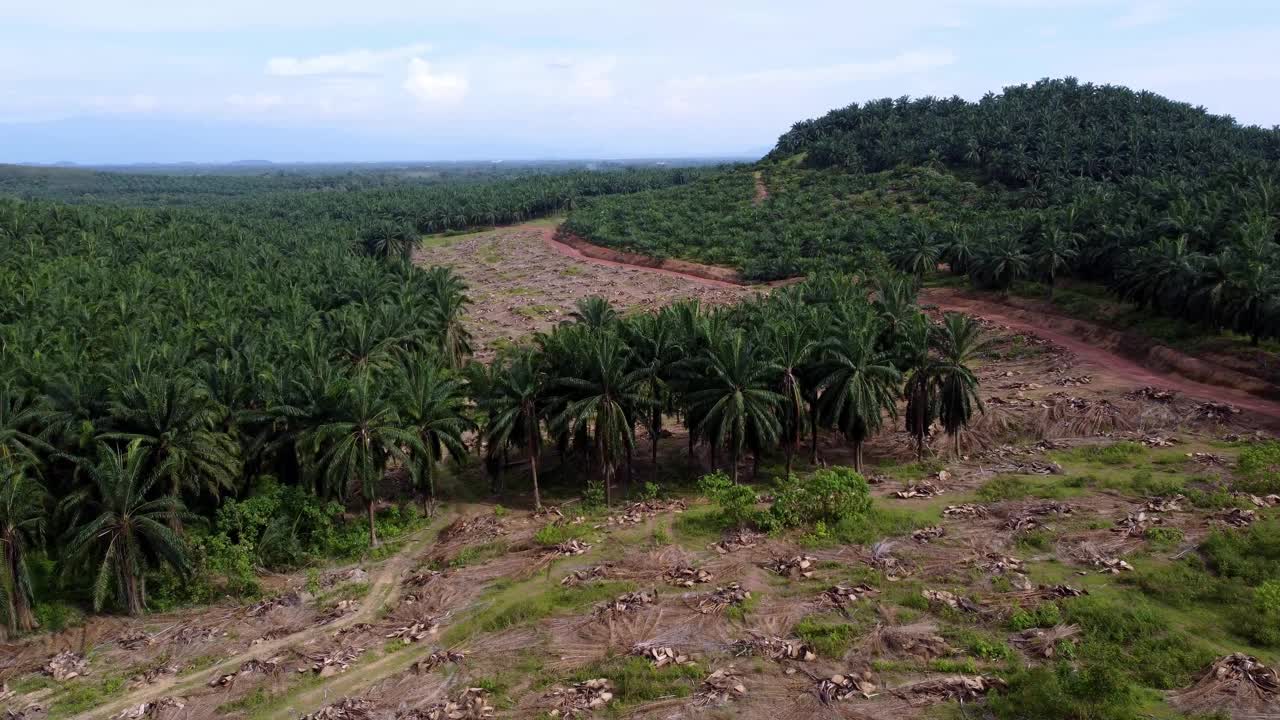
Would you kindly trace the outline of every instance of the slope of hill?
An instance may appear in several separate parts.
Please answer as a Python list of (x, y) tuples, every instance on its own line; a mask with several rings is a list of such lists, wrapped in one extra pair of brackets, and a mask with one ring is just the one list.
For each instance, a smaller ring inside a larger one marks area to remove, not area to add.
[(1066, 274), (1103, 283), (1144, 308), (1259, 337), (1280, 335), (1280, 130), (1240, 126), (1234, 120), (1150, 93), (1065, 79), (1008, 88), (972, 104), (960, 99), (881, 100), (847, 107), (795, 125), (755, 169), (765, 176), (770, 198), (755, 206), (749, 168), (684, 187), (584, 202), (571, 216), (566, 229), (602, 246), (735, 266), (752, 279), (769, 279), (826, 269), (860, 268), (881, 252), (901, 269), (923, 276), (944, 261), (979, 287), (1006, 290), (1021, 278), (1052, 284)]

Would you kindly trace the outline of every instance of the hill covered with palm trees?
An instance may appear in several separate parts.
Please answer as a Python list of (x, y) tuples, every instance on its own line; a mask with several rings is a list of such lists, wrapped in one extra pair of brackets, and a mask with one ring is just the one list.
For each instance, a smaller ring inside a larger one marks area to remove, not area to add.
[(1209, 330), (1232, 329), (1256, 338), (1280, 334), (1280, 130), (1241, 126), (1233, 120), (1153, 93), (1063, 79), (1007, 88), (973, 103), (959, 98), (886, 99), (851, 105), (794, 125), (758, 165), (770, 193), (765, 202), (752, 202), (751, 169), (733, 169), (692, 186), (584, 201), (572, 215), (566, 228), (598, 244), (652, 255), (687, 258), (739, 268), (748, 279), (773, 279), (828, 269), (852, 269), (886, 261), (921, 277), (943, 261), (978, 287), (1004, 290), (1020, 279), (1052, 284), (1067, 275), (1104, 284), (1118, 296), (1158, 312), (1201, 322)]

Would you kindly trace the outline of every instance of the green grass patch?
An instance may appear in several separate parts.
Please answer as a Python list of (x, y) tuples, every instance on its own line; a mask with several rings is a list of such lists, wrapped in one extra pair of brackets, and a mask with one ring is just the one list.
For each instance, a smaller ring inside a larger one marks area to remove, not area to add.
[(523, 625), (566, 611), (580, 611), (595, 603), (610, 599), (635, 588), (632, 582), (603, 582), (569, 587), (555, 586), (537, 594), (524, 585), (514, 586), (506, 590), (490, 605), (469, 618), (453, 625), (444, 634), (441, 641), (446, 645), (451, 645), (481, 633), (496, 632)]
[(670, 698), (688, 697), (705, 676), (706, 670), (697, 664), (670, 665), (656, 669), (647, 659), (636, 657), (616, 657), (577, 671), (567, 678), (566, 682), (577, 682), (602, 677), (610, 680), (613, 685), (614, 700), (609, 705), (610, 710), (616, 711), (632, 705)]
[(549, 524), (542, 527), (533, 536), (534, 542), (545, 547), (551, 547), (574, 539), (584, 541), (596, 534), (588, 524), (582, 523), (580, 524)]

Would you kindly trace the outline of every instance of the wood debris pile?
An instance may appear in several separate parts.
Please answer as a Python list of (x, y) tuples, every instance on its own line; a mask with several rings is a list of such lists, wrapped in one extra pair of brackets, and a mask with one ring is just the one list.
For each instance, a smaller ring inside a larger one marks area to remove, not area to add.
[(894, 581), (903, 576), (910, 574), (911, 568), (891, 554), (896, 542), (886, 540), (875, 543), (871, 549), (871, 556), (867, 564), (883, 572), (889, 581)]
[(417, 674), (424, 674), (430, 672), (436, 668), (448, 664), (457, 664), (462, 663), (465, 659), (465, 654), (461, 652), (446, 650), (440, 650), (432, 652), (427, 658), (416, 661), (411, 667), (411, 671)]
[(1143, 445), (1150, 448), (1161, 448), (1172, 447), (1177, 443), (1177, 439), (1154, 435), (1144, 436), (1142, 440)]
[(1058, 584), (1060, 585), (1041, 586), (1039, 590), (1046, 598), (1053, 599), (1060, 599), (1078, 597), (1084, 596), (1089, 594), (1088, 590), (1084, 589), (1078, 589), (1066, 584)]
[(156, 719), (174, 717), (186, 707), (185, 703), (180, 699), (169, 696), (165, 696), (153, 701), (140, 704), (127, 709), (113, 716), (117, 720), (138, 720), (142, 718)]
[(799, 555), (788, 558), (777, 558), (763, 566), (767, 569), (781, 576), (793, 579), (806, 579), (813, 576), (817, 561), (813, 556)]
[(137, 650), (152, 645), (154, 642), (153, 636), (140, 629), (125, 633), (116, 639), (117, 644), (122, 648), (129, 650)]
[(322, 588), (330, 588), (341, 584), (352, 583), (362, 583), (368, 581), (368, 574), (362, 568), (352, 568), (344, 570), (338, 570), (327, 573), (320, 579), (319, 584)]
[(949, 591), (924, 589), (921, 594), (930, 605), (944, 605), (953, 609), (976, 613), (981, 611), (980, 607), (967, 597), (959, 596)]
[(943, 489), (939, 487), (929, 480), (924, 480), (893, 493), (893, 497), (902, 499), (921, 498), (928, 498), (935, 497), (943, 493)]
[(1141, 399), (1165, 403), (1173, 401), (1177, 394), (1171, 390), (1157, 388), (1150, 386), (1146, 386), (1136, 391), (1126, 394), (1126, 398), (1135, 400)]
[(657, 601), (657, 593), (655, 589), (645, 591), (635, 591), (625, 593), (616, 598), (597, 607), (596, 615), (615, 614), (623, 614), (633, 612), (645, 606), (651, 605)]
[(129, 685), (131, 689), (136, 689), (148, 685), (153, 684), (165, 676), (170, 675), (177, 675), (180, 668), (177, 664), (162, 664), (139, 673), (130, 678)]
[(608, 563), (586, 568), (576, 569), (565, 576), (561, 579), (560, 584), (567, 587), (572, 587), (584, 583), (608, 578), (612, 568)]
[(650, 661), (654, 668), (660, 668), (670, 665), (684, 665), (691, 661), (688, 655), (682, 654), (667, 646), (655, 646), (644, 644), (633, 646), (630, 655), (644, 658)]
[(740, 606), (751, 598), (751, 593), (741, 587), (739, 583), (734, 582), (720, 588), (700, 598), (694, 607), (700, 614), (709, 614), (721, 611), (731, 606)]
[(1097, 567), (1102, 574), (1117, 574), (1134, 570), (1133, 566), (1122, 559), (1105, 557), (1095, 557), (1092, 563)]
[(487, 691), (482, 688), (471, 687), (464, 690), (453, 700), (438, 703), (397, 716), (397, 720), (486, 720), (495, 716), (496, 710), (488, 701)]
[(88, 674), (87, 660), (79, 654), (69, 651), (63, 651), (52, 657), (42, 668), (42, 672), (59, 682), (68, 680)]
[(915, 541), (922, 544), (926, 544), (934, 540), (944, 537), (946, 533), (945, 529), (941, 526), (929, 526), (931, 527), (922, 528), (913, 532), (912, 537)]
[(283, 669), (284, 656), (278, 655), (264, 660), (255, 658), (244, 662), (236, 672), (221, 675), (209, 681), (209, 687), (227, 687), (232, 685), (236, 678), (242, 675), (257, 674), (272, 676), (278, 675)]
[(965, 517), (976, 518), (988, 516), (988, 510), (983, 506), (972, 504), (964, 504), (960, 505), (947, 506), (943, 511), (943, 516), (951, 518)]
[(1280, 494), (1271, 494), (1264, 496), (1259, 496), (1250, 494), (1246, 496), (1250, 503), (1259, 508), (1275, 507), (1280, 505)]
[(742, 529), (732, 532), (720, 541), (710, 547), (720, 554), (727, 554), (742, 549), (753, 548), (763, 538), (762, 534), (749, 530)]
[(969, 702), (980, 700), (991, 690), (1005, 687), (1006, 683), (1002, 679), (986, 676), (975, 676), (955, 675), (914, 684), (904, 689), (906, 693), (916, 698), (925, 699), (931, 702), (941, 702), (950, 701)]
[[(1239, 717), (1275, 717), (1280, 710), (1280, 673), (1260, 662), (1256, 658), (1243, 653), (1236, 653), (1219, 658), (1211, 665), (1192, 686), (1175, 694), (1173, 698), (1174, 704), (1182, 710), (1199, 714), (1224, 714)], [(1236, 713), (1222, 712), (1235, 709)]]
[(1165, 520), (1158, 516), (1149, 514), (1145, 511), (1140, 510), (1127, 513), (1125, 517), (1118, 521), (1112, 529), (1112, 532), (1123, 534), (1129, 537), (1144, 537), (1150, 527), (1163, 524)]
[(682, 564), (671, 567), (664, 571), (663, 576), (667, 583), (679, 587), (692, 587), (696, 584), (703, 584), (708, 583), (714, 578), (713, 574), (704, 569)]
[(978, 567), (996, 577), (1005, 577), (1009, 582), (1010, 586), (1019, 590), (1032, 590), (1032, 584), (1026, 574), (1024, 564), (1020, 559), (995, 553), (990, 553), (977, 563)]
[(416, 573), (406, 578), (402, 584), (407, 587), (419, 588), (424, 587), (443, 574), (442, 572), (428, 569)]
[(734, 666), (730, 665), (724, 668), (717, 669), (705, 678), (695, 698), (695, 703), (702, 706), (723, 704), (746, 694), (747, 690), (739, 674)]
[(211, 642), (220, 637), (224, 637), (228, 634), (224, 631), (220, 632), (214, 628), (199, 626), (192, 627), (188, 626), (178, 630), (174, 638), (179, 644), (186, 645)]
[(1021, 648), (1031, 656), (1046, 659), (1052, 659), (1058, 651), (1061, 644), (1065, 642), (1070, 642), (1074, 643), (1080, 632), (1079, 626), (1060, 624), (1048, 629), (1034, 628), (1025, 630), (1017, 634), (1012, 640), (1013, 644)]
[(363, 651), (361, 647), (340, 647), (327, 654), (315, 656), (303, 656), (312, 663), (309, 667), (298, 668), (298, 673), (312, 672), (322, 677), (329, 677), (345, 671), (355, 662)]
[(816, 687), (816, 692), (819, 699), (825, 706), (833, 702), (849, 700), (856, 697), (867, 698), (872, 698), (878, 689), (872, 678), (870, 669), (865, 669), (859, 673), (848, 675), (836, 674), (818, 681)]
[(1240, 409), (1228, 404), (1213, 402), (1201, 402), (1196, 404), (1192, 410), (1192, 414), (1196, 419), (1213, 422), (1223, 422), (1241, 413)]
[(646, 500), (632, 503), (625, 507), (621, 514), (607, 517), (606, 525), (620, 525), (639, 524), (666, 512), (682, 513), (686, 508), (686, 503), (682, 500), (663, 501), (659, 500)]
[(441, 531), (438, 538), (438, 542), (443, 543), (459, 538), (465, 538), (470, 542), (493, 539), (507, 532), (505, 526), (500, 518), (494, 515), (478, 515), (468, 518), (461, 518), (455, 521)]
[(358, 609), (360, 605), (359, 601), (354, 599), (345, 599), (338, 602), (331, 608), (317, 618), (315, 622), (319, 625), (329, 624)]
[(1228, 465), (1229, 461), (1223, 456), (1217, 454), (1204, 452), (1191, 452), (1186, 454), (1186, 457), (1200, 464), (1209, 466), (1224, 467)]
[(568, 720), (585, 717), (608, 704), (614, 697), (611, 680), (598, 678), (577, 683), (568, 688), (553, 688), (544, 698), (551, 701), (552, 707), (546, 715), (553, 718), (564, 718)]
[(1057, 380), (1057, 385), (1065, 387), (1078, 386), (1091, 384), (1093, 380), (1092, 376), (1088, 375), (1083, 375), (1079, 376), (1065, 376)]
[(298, 606), (304, 601), (301, 593), (296, 590), (262, 600), (251, 607), (248, 612), (249, 617), (259, 617), (277, 608), (294, 607)]
[(341, 628), (334, 633), (334, 638), (339, 640), (374, 630), (370, 623), (362, 622)]
[(302, 716), (300, 720), (374, 720), (374, 705), (363, 698), (344, 698), (337, 702), (329, 705), (315, 712)]
[(842, 610), (860, 600), (877, 596), (880, 592), (869, 585), (864, 583), (854, 586), (850, 586), (841, 584), (832, 586), (819, 595), (820, 602)]
[(1252, 524), (1256, 517), (1256, 512), (1253, 510), (1243, 510), (1239, 508), (1231, 508), (1217, 514), (1214, 516), (1217, 521), (1230, 526), (1240, 528), (1247, 527)]
[(1185, 499), (1183, 495), (1179, 494), (1170, 497), (1153, 498), (1149, 500), (1144, 507), (1144, 511), (1153, 513), (1170, 512), (1181, 512), (1183, 509), (1181, 504)]
[(551, 548), (550, 554), (556, 556), (567, 557), (576, 556), (584, 554), (590, 550), (591, 546), (577, 539), (570, 539)]
[(434, 619), (427, 622), (418, 621), (406, 626), (398, 628), (384, 636), (388, 639), (400, 639), (402, 643), (406, 645), (428, 639), (436, 635), (439, 629), (439, 624)]
[(808, 662), (816, 660), (817, 656), (810, 646), (797, 639), (787, 639), (776, 636), (753, 634), (752, 638), (735, 641), (730, 649), (735, 656), (756, 656), (765, 657), (777, 661), (790, 660)]

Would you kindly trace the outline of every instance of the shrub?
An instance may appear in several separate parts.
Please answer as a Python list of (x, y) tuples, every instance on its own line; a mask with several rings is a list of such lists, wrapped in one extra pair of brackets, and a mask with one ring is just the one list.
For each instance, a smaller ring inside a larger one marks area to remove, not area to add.
[(1258, 494), (1280, 493), (1280, 442), (1271, 441), (1251, 445), (1242, 451), (1239, 457), (1234, 485), (1238, 490)]
[(869, 486), (860, 474), (848, 468), (832, 468), (817, 471), (803, 482), (791, 477), (776, 495), (770, 513), (777, 524), (783, 527), (799, 527), (821, 522), (832, 525), (840, 525), (852, 520), (865, 518), (871, 509), (871, 499)]
[(1184, 538), (1184, 533), (1177, 528), (1153, 526), (1147, 529), (1144, 534), (1144, 537), (1153, 548), (1164, 549), (1170, 548), (1175, 546), (1182, 542)]
[(1079, 451), (1080, 457), (1087, 461), (1108, 465), (1124, 465), (1139, 457), (1144, 456), (1148, 449), (1139, 443), (1128, 441), (1123, 441), (1107, 445), (1096, 445), (1083, 448)]
[(1009, 618), (1009, 628), (1014, 631), (1021, 631), (1033, 628), (1047, 628), (1052, 627), (1062, 622), (1062, 617), (1060, 609), (1056, 603), (1042, 603), (1029, 610), (1023, 609), (1016, 610)]
[(734, 527), (744, 527), (750, 524), (757, 514), (755, 509), (756, 499), (755, 493), (750, 487), (736, 484), (722, 471), (703, 476), (699, 482), (699, 491), (717, 505), (722, 519)]
[(1238, 578), (1251, 586), (1259, 586), (1269, 580), (1280, 580), (1280, 521), (1273, 519), (1255, 523), (1246, 530), (1221, 530), (1213, 533), (1204, 543), (1201, 548), (1210, 568), (1223, 577)]

